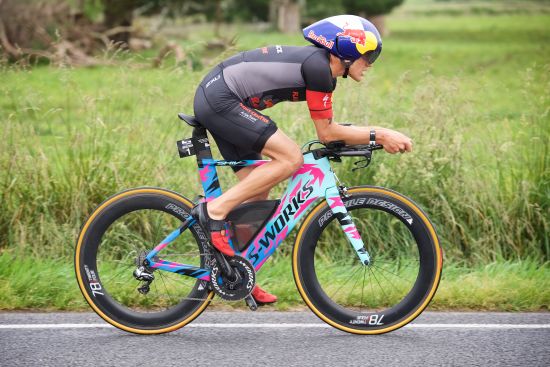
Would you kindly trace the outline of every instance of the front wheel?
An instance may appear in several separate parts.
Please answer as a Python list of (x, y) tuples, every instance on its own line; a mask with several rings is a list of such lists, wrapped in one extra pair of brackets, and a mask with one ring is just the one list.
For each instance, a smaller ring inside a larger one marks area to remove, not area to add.
[(307, 216), (299, 231), (293, 250), (293, 274), (298, 289), (305, 302), (316, 315), (329, 324), (341, 330), (357, 334), (381, 334), (400, 328), (413, 320), (425, 309), (436, 292), (442, 271), (442, 252), (433, 226), (419, 207), (409, 199), (391, 190), (375, 187), (356, 187), (348, 190), (349, 196), (343, 201), (357, 228), (371, 257), (371, 263), (367, 266), (361, 263), (355, 251), (348, 242), (339, 223), (326, 202), (319, 203)]
[[(170, 233), (176, 229), (186, 220), (193, 205), (191, 201), (171, 191), (155, 188), (138, 188), (119, 193), (108, 199), (95, 210), (84, 224), (78, 239), (75, 256), (75, 268), (78, 284), (85, 298), (95, 312), (110, 324), (127, 331), (142, 334), (154, 334), (172, 331), (185, 325), (197, 317), (208, 305), (214, 294), (209, 288), (209, 282), (158, 269), (148, 269), (154, 278), (149, 284), (134, 278), (134, 271), (144, 263), (146, 255)], [(206, 268), (211, 267), (213, 261), (205, 235), (199, 225), (195, 223), (157, 254), (160, 259)]]

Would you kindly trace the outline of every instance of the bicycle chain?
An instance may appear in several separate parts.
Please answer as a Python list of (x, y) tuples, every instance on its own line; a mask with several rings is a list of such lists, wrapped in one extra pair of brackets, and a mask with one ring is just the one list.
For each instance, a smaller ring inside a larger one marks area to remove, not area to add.
[[(192, 254), (195, 256), (206, 257), (208, 258), (206, 267), (209, 268), (217, 281), (206, 282), (203, 286), (215, 292), (222, 300), (231, 301), (240, 300), (246, 298), (251, 292), (255, 285), (255, 270), (251, 263), (245, 258), (239, 256), (231, 257), (228, 261), (233, 269), (239, 273), (238, 279), (229, 279), (221, 274), (215, 259), (210, 253), (205, 253), (201, 254)], [(135, 260), (135, 265), (143, 267), (152, 273), (157, 270), (145, 265), (146, 261), (147, 251), (142, 251)], [(183, 297), (178, 300), (205, 301), (206, 298)], [(180, 254), (170, 254), (171, 256), (182, 255), (189, 255), (192, 253), (184, 253)], [(156, 262), (161, 259), (156, 255), (152, 260)], [(171, 295), (167, 295), (159, 294), (159, 296), (165, 296), (171, 299)], [(209, 303), (217, 303), (212, 300)]]

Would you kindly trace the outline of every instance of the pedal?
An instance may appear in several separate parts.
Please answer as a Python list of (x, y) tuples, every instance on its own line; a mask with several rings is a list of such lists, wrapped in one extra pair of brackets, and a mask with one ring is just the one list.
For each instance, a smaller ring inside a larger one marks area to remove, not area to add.
[(250, 309), (252, 311), (256, 311), (258, 308), (258, 306), (256, 302), (252, 296), (253, 295), (248, 295), (245, 299), (245, 301), (247, 305)]

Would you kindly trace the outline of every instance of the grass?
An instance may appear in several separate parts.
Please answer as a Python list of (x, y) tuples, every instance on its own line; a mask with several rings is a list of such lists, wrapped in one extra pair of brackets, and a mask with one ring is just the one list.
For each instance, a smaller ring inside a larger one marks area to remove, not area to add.
[[(548, 311), (550, 303), (550, 266), (528, 261), (498, 262), (471, 267), (446, 262), (440, 285), (435, 297), (429, 307), (430, 310), (476, 310), (499, 311)], [(29, 309), (80, 311), (90, 310), (77, 286), (72, 263), (64, 259), (55, 260), (51, 259), (21, 258), (3, 253), (0, 257), (0, 309), (6, 310)], [(288, 310), (306, 307), (295, 287), (289, 258), (279, 256), (271, 260), (258, 275), (258, 281), (264, 288), (277, 295), (279, 299), (274, 307), (278, 310)], [(211, 305), (215, 308), (245, 308), (244, 302), (226, 302), (216, 297)], [(128, 286), (137, 288), (138, 282), (129, 282)], [(138, 293), (134, 291), (126, 297), (139, 297)]]
[[(467, 12), (457, 15), (400, 11), (387, 20), (391, 34), (384, 39), (384, 54), (360, 85), (348, 80), (339, 80), (334, 99), (336, 120), (393, 127), (413, 137), (415, 153), (401, 156), (376, 154), (370, 169), (351, 173), (352, 161), (334, 166), (339, 177), (348, 185), (370, 184), (388, 187), (410, 196), (427, 212), (437, 229), (446, 255), (445, 276), (432, 307), (437, 308), (524, 310), (545, 309), (548, 304), (550, 245), (550, 157), (548, 150), (550, 138), (550, 16), (546, 11), (512, 14), (503, 11), (495, 15)], [(229, 27), (224, 34), (239, 34), (237, 47), (217, 54), (202, 52), (210, 30), (198, 27), (179, 43), (195, 58), (202, 57), (203, 70), (194, 70), (166, 61), (161, 69), (152, 69), (146, 56), (136, 55), (117, 56), (118, 66), (81, 69), (48, 67), (24, 68), (0, 62), (0, 234), (2, 309), (41, 307), (76, 310), (83, 307), (71, 270), (74, 242), (83, 219), (105, 198), (122, 189), (138, 186), (160, 186), (178, 191), (193, 199), (200, 190), (194, 159), (178, 160), (174, 141), (191, 135), (190, 129), (176, 118), (177, 111), (192, 113), (193, 91), (209, 67), (238, 50), (269, 44), (304, 44), (300, 37), (257, 31), (249, 25)], [(261, 274), (259, 279), (282, 297), (281, 309), (300, 304), (288, 269), (291, 238)], [(266, 111), (289, 136), (302, 143), (316, 136), (304, 105), (285, 103)], [(235, 182), (228, 169), (221, 173), (224, 188)], [(285, 187), (277, 186), (273, 196), (280, 194)]]

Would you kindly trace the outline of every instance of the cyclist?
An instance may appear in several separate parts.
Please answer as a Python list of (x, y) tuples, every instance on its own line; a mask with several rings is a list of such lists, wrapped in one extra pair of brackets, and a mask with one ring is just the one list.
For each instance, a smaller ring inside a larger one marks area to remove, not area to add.
[[(320, 141), (325, 142), (341, 140), (348, 144), (365, 144), (371, 142), (382, 144), (388, 153), (407, 152), (412, 151), (412, 141), (406, 136), (396, 131), (379, 127), (344, 126), (333, 122), (332, 97), (337, 77), (350, 78), (358, 82), (363, 78), (363, 74), (375, 61), (381, 53), (382, 43), (379, 33), (372, 23), (360, 17), (352, 15), (340, 15), (321, 20), (303, 29), (305, 39), (314, 45), (300, 47), (278, 46), (265, 47), (240, 53), (220, 63), (204, 78), (197, 89), (194, 101), (194, 111), (198, 120), (213, 136), (224, 159), (233, 161), (261, 159), (262, 154), (272, 159), (266, 164), (256, 167), (234, 167), (239, 182), (219, 197), (207, 203), (202, 203), (193, 209), (193, 213), (209, 233), (211, 242), (223, 254), (233, 256), (234, 252), (228, 242), (224, 229), (224, 219), (233, 208), (246, 201), (265, 200), (271, 188), (292, 175), (303, 163), (303, 157), (299, 146), (276, 126), (274, 120), (258, 111), (268, 108), (281, 101), (306, 101)], [(277, 298), (257, 286), (251, 294), (260, 303), (273, 303)]]

